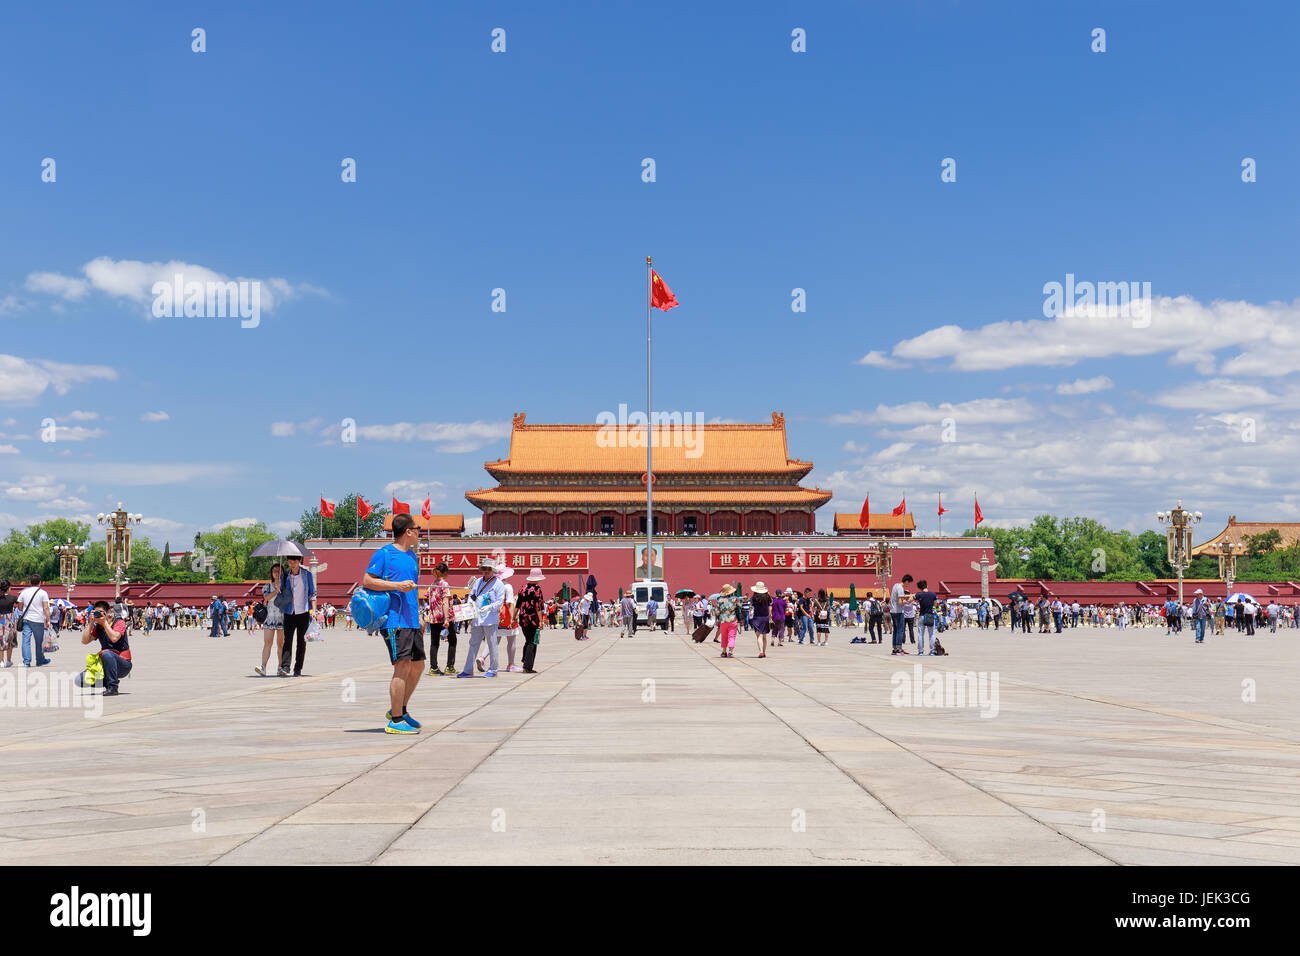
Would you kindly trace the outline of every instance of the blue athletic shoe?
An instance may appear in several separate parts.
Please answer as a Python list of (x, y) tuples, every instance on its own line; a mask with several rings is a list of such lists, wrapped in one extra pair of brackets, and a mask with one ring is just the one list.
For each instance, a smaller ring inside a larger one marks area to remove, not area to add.
[(419, 733), (417, 729), (404, 721), (399, 721), (395, 722), (390, 720), (385, 729), (386, 733), (395, 734), (412, 734)]
[(457, 678), (470, 678), (476, 676), (469, 673), (459, 672), (456, 675)]
[(487, 670), (484, 675), (485, 678), (493, 678), (497, 676), (497, 672), (492, 670)]
[[(409, 712), (403, 716), (402, 721), (409, 724), (417, 730), (421, 728), (422, 724), (411, 716)], [(386, 717), (390, 723), (393, 722), (392, 717), (391, 710), (386, 712)]]

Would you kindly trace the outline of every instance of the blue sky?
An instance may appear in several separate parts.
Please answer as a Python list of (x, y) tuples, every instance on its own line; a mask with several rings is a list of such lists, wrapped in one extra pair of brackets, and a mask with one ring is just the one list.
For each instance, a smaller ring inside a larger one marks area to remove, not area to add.
[[(119, 501), (143, 513), (154, 543), (188, 541), (196, 530), (256, 518), (284, 531), (320, 493), (434, 498), (435, 510), (475, 514), (462, 492), (490, 483), (481, 463), (505, 454), (511, 413), (526, 410), (530, 421), (593, 421), (601, 410), (644, 406), (644, 256), (649, 253), (682, 306), (656, 319), (655, 408), (746, 422), (786, 412), (792, 454), (817, 462), (808, 482), (836, 491), (822, 516), (907, 495), (923, 530), (932, 530), (935, 494), (954, 509), (945, 529), (964, 527), (974, 491), (990, 523), (1022, 524), (1039, 512), (1084, 513), (1137, 531), (1179, 495), (1217, 527), (1227, 517), (1300, 520), (1292, 476), (1298, 452), (1297, 158), (1294, 5), (918, 2), (894, 4), (746, 4), (702, 12), (696, 4), (468, 4), (68, 5), (0, 11), (4, 136), (0, 156), (0, 528), (56, 515), (85, 518)], [(256, 329), (229, 318), (152, 318), (148, 283), (171, 262), (190, 275), (258, 278), (269, 292)], [(1045, 318), (1043, 285), (1070, 275), (1089, 281), (1151, 283), (1151, 320), (1145, 327), (1105, 313)], [(338, 442), (342, 419), (355, 419), (361, 440)], [(357, 182), (340, 181), (343, 158), (356, 159)], [(792, 289), (806, 289), (807, 312), (791, 312)], [(791, 51), (792, 29), (807, 31), (807, 53)], [(943, 159), (956, 159), (956, 182), (940, 182)], [(191, 52), (193, 28), (206, 30), (206, 53)], [(506, 52), (491, 52), (491, 30), (506, 30)], [(59, 424), (56, 442), (40, 441), (44, 418)], [(506, 290), (506, 312), (491, 312), (493, 288)], [(1257, 182), (1242, 182), (1243, 158), (1256, 160)], [(1106, 52), (1091, 52), (1095, 27), (1106, 29)], [(643, 158), (655, 159), (656, 182), (642, 182)], [(55, 159), (56, 181), (41, 181), (44, 158)]]

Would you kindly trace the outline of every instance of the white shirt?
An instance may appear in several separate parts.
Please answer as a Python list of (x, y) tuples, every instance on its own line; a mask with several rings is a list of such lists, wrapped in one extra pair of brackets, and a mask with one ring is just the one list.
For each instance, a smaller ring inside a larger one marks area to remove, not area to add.
[(26, 623), (37, 623), (44, 624), (49, 616), (49, 598), (47, 593), (42, 587), (29, 587), (20, 592), (16, 613)]
[(890, 597), (890, 613), (899, 613), (903, 610), (902, 606), (904, 594), (904, 588), (901, 582), (892, 586)]
[(301, 572), (297, 574), (288, 574), (293, 600), (293, 609), (291, 613), (298, 614), (304, 613), (308, 610), (305, 580)]

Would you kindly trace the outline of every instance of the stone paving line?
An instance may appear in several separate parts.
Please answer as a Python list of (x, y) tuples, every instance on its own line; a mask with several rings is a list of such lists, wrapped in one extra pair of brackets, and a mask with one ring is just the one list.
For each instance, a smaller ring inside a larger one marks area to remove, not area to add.
[[(389, 670), (373, 637), (338, 630), (309, 650), (308, 677), (282, 680), (239, 673), (255, 641), (172, 632), (132, 641), (143, 661), (97, 721), (67, 709), (0, 710), (0, 862), (145, 864), (428, 863), (891, 863), (1211, 864), (1300, 862), (1300, 709), (1288, 693), (1297, 675), (1293, 641), (1224, 639), (1193, 649), (1150, 629), (1120, 633), (1090, 630), (1049, 639), (970, 630), (945, 635), (953, 657), (923, 659), (923, 671), (995, 670), (1001, 675), (998, 714), (985, 720), (974, 709), (893, 707), (891, 684), (920, 662), (847, 642), (851, 632), (837, 629), (828, 648), (784, 647), (757, 661), (751, 635), (743, 635), (737, 658), (719, 660), (718, 645), (642, 631), (630, 641), (598, 628), (587, 643), (545, 630), (538, 675), (505, 674), (491, 681), (424, 676), (411, 709), (426, 725), (417, 737), (395, 737), (381, 732)], [(1246, 677), (1261, 687), (1257, 701), (1239, 700)]]

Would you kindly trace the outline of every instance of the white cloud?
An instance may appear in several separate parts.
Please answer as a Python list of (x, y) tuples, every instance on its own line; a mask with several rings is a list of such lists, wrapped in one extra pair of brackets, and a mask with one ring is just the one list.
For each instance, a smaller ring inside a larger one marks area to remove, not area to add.
[(950, 367), (962, 371), (995, 370), (1024, 366), (1068, 366), (1090, 359), (1118, 356), (1149, 356), (1168, 353), (1170, 364), (1191, 364), (1204, 375), (1214, 371), (1217, 351), (1238, 348), (1242, 353), (1227, 360), (1223, 373), (1285, 375), (1295, 369), (1281, 357), (1293, 353), (1300, 344), (1300, 302), (1260, 305), (1243, 301), (1215, 301), (1207, 305), (1187, 296), (1152, 298), (1149, 317), (1139, 322), (1102, 308), (1071, 310), (1056, 318), (997, 322), (968, 330), (950, 323), (897, 343), (891, 351), (891, 357), (921, 361), (950, 360)]
[(90, 481), (102, 486), (119, 485), (141, 487), (181, 484), (210, 484), (228, 481), (242, 473), (243, 468), (232, 464), (196, 463), (121, 463), (105, 462), (96, 464), (62, 463), (48, 465), (61, 477), (78, 481)]
[(152, 517), (145, 515), (139, 524), (147, 530), (155, 531), (161, 533), (170, 533), (187, 526), (181, 522), (169, 519), (158, 517)]
[(299, 529), (299, 522), (293, 521), (279, 521), (274, 522), (269, 525), (270, 530), (283, 537)]
[(211, 526), (211, 530), (217, 531), (226, 528), (245, 528), (250, 527), (258, 523), (258, 519), (247, 517), (242, 517), (222, 522), (217, 523)]
[(872, 350), (856, 361), (856, 364), (870, 367), (889, 368), (906, 368), (911, 366), (896, 358), (891, 358), (884, 352), (880, 350)]
[(19, 481), (5, 488), (4, 495), (7, 499), (29, 502), (46, 502), (55, 499), (65, 491), (66, 485), (57, 482), (53, 476), (47, 475), (27, 475), (20, 478)]
[(19, 449), (10, 444), (0, 445), (0, 454), (20, 454)]
[(422, 502), (426, 496), (436, 501), (442, 498), (445, 487), (441, 481), (397, 480), (384, 485), (384, 493), (389, 496), (404, 501), (417, 501)]
[(259, 309), (270, 312), (284, 302), (305, 294), (324, 295), (324, 290), (308, 284), (295, 284), (278, 277), (259, 279), (243, 276), (232, 277), (207, 267), (176, 260), (147, 262), (127, 259), (118, 260), (103, 255), (82, 266), (83, 279), (47, 272), (32, 273), (27, 278), (27, 290), (68, 300), (82, 299), (92, 290), (143, 307), (145, 314), (152, 318), (153, 288), (158, 281), (171, 285), (178, 274), (183, 283), (259, 282)]
[(50, 387), (59, 395), (65, 395), (73, 386), (95, 380), (116, 380), (117, 372), (110, 367), (99, 365), (78, 365), (37, 359), (29, 360), (6, 354), (0, 354), (0, 402), (29, 404), (34, 402)]
[(1072, 382), (1062, 383), (1056, 386), (1056, 393), (1063, 395), (1076, 395), (1089, 394), (1114, 388), (1114, 382), (1108, 377), (1103, 375), (1092, 378), (1084, 379), (1077, 379)]
[(75, 410), (61, 417), (65, 419), (75, 421), (91, 421), (99, 418), (99, 413), (97, 412), (82, 410)]
[(942, 403), (933, 406), (925, 402), (915, 401), (894, 406), (878, 405), (874, 412), (854, 411), (831, 416), (828, 421), (832, 425), (938, 424), (948, 417), (962, 424), (989, 423), (1010, 423), (1031, 420), (1035, 413), (1033, 407), (1023, 399), (982, 398), (959, 403)]
[(842, 450), (851, 453), (864, 453), (869, 450), (868, 444), (860, 444), (852, 440), (847, 440), (842, 447)]
[(55, 273), (45, 272), (30, 273), (26, 280), (26, 287), (29, 291), (53, 296), (72, 301), (83, 299), (90, 290), (90, 285), (86, 280), (67, 277)]
[(1220, 378), (1186, 383), (1160, 392), (1151, 398), (1152, 403), (1168, 408), (1216, 411), (1236, 410), (1245, 407), (1257, 407), (1277, 404), (1282, 398), (1259, 386)]
[(496, 440), (508, 437), (512, 426), (507, 422), (488, 422), (477, 421), (468, 423), (399, 423), (383, 425), (359, 425), (357, 431), (358, 438), (377, 441), (425, 441), (434, 443), (436, 451), (447, 453), (461, 453), (474, 451)]
[(106, 434), (103, 429), (96, 428), (92, 429), (81, 426), (57, 425), (54, 435), (55, 439), (60, 442), (67, 441), (81, 441), (100, 438)]
[(161, 411), (150, 411), (146, 412), (140, 416), (140, 420), (146, 422), (158, 422), (170, 420), (170, 417), (168, 413), (160, 410)]
[(74, 496), (57, 498), (43, 503), (43, 507), (64, 511), (86, 509), (90, 507), (89, 503)]
[(288, 503), (297, 503), (303, 500), (300, 496), (293, 496), (275, 495), (274, 497), (276, 501)]

